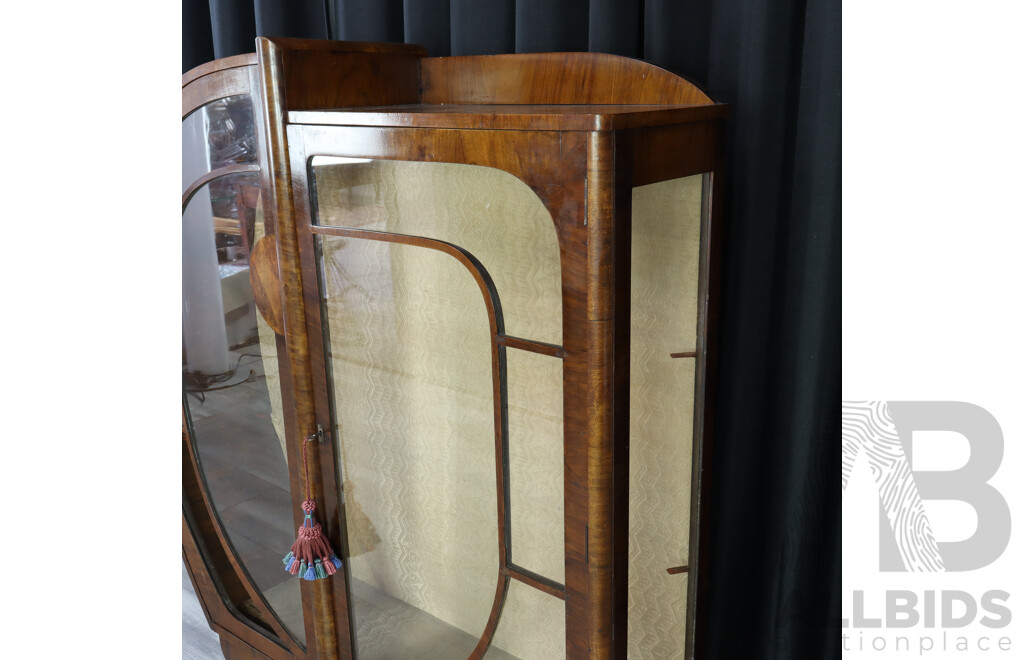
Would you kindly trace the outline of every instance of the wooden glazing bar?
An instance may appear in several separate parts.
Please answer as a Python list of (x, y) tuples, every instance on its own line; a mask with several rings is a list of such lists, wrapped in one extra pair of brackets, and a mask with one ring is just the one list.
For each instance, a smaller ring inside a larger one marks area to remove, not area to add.
[(198, 190), (211, 181), (218, 178), (234, 174), (247, 173), (260, 173), (260, 166), (254, 163), (252, 164), (238, 164), (222, 167), (207, 173), (194, 181), (186, 190), (182, 197), (182, 209), (184, 210), (188, 203)]
[[(400, 244), (437, 250), (455, 258), (470, 272), (481, 291), (487, 310), (492, 341), (492, 374), (494, 391), (497, 506), (499, 555), (498, 578), (492, 609), (480, 639), (469, 660), (476, 660), (486, 653), (498, 625), (508, 586), (508, 571), (511, 537), (510, 520), (508, 427), (507, 418), (507, 383), (504, 347), (496, 339), (505, 331), (499, 296), (491, 278), (480, 261), (466, 250), (450, 243), (434, 239), (383, 232), (310, 224), (306, 227), (311, 235), (345, 237)], [(543, 591), (551, 587), (536, 582)]]
[(565, 350), (562, 346), (531, 340), (523, 339), (506, 335), (498, 335), (494, 338), (499, 345), (526, 351), (558, 358), (564, 358), (565, 354)]
[(510, 564), (503, 568), (502, 573), (532, 587), (562, 600), (565, 600), (565, 586), (528, 570), (510, 563)]

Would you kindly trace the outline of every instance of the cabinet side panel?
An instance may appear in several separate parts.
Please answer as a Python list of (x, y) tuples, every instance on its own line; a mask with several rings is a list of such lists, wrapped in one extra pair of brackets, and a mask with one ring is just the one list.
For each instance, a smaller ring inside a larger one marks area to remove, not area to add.
[(691, 465), (698, 299), (702, 177), (697, 175), (634, 188), (632, 196), (630, 355), (630, 440), (629, 621), (628, 658), (684, 657), (690, 520)]

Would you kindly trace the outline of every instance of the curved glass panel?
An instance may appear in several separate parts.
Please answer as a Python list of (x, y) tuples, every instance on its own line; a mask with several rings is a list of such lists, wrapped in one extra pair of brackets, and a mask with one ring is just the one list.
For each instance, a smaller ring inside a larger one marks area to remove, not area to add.
[(552, 217), (532, 189), (512, 174), (493, 168), (461, 164), (333, 158), (318, 156), (313, 158), (318, 224), (419, 236), (450, 242), (468, 251), (483, 263), (492, 278), (503, 307), (506, 332), (510, 335), (555, 344), (562, 343), (562, 327), (559, 247)]
[(257, 163), (256, 137), (251, 96), (244, 94), (223, 98), (204, 105), (188, 115), (182, 122), (182, 193), (201, 176), (218, 168), (234, 164)]
[(359, 658), (467, 658), (485, 629), (498, 582), (498, 542), (491, 326), (482, 293), (470, 272), (452, 256), (424, 247), (355, 238), (319, 236), (322, 319), (343, 491), (351, 609)]
[(699, 260), (703, 177), (699, 175), (633, 188), (632, 209), (630, 392), (630, 494), (628, 658), (683, 658), (686, 632), (687, 573), (668, 574), (668, 570), (688, 565), (693, 415)]
[[(263, 236), (264, 224), (260, 202), (258, 173), (222, 176), (199, 189), (187, 205), (182, 216), (182, 363), (186, 414), (211, 501), (237, 558), (289, 631), (300, 641), (305, 638), (296, 579), (284, 571), (281, 559), (296, 538), (287, 467), (275, 335), (256, 310), (249, 281), (248, 258), (251, 244)], [(251, 615), (255, 611), (236, 602)]]

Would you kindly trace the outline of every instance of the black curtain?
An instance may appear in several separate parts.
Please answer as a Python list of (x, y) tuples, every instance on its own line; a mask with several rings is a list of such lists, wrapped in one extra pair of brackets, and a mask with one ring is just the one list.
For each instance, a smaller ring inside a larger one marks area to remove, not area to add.
[(839, 452), (835, 426), (840, 398), (840, 0), (388, 0), (183, 0), (183, 71), (211, 59), (252, 51), (256, 35), (420, 43), (433, 55), (592, 50), (642, 58), (703, 84), (716, 100), (731, 103), (722, 315), (723, 330), (713, 477), (708, 660), (838, 658), (841, 578)]

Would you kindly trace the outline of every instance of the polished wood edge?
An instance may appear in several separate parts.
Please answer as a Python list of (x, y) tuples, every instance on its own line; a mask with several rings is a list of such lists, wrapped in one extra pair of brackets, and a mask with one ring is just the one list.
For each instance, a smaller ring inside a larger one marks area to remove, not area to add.
[(507, 335), (496, 335), (495, 340), (499, 345), (557, 358), (564, 358), (565, 354), (565, 350), (562, 346), (531, 340), (524, 339)]
[(484, 657), (493, 639), (507, 595), (510, 578), (506, 575), (499, 573), (499, 581), (498, 586), (486, 626), (476, 646), (467, 659), (468, 660), (482, 660)]
[(582, 52), (528, 53), (423, 58), (421, 63), (423, 100), (428, 103), (621, 103), (627, 100), (636, 103), (711, 104), (711, 98), (693, 82), (647, 62), (613, 54)]
[(279, 271), (277, 242), (274, 234), (267, 234), (258, 241), (249, 256), (249, 277), (255, 305), (268, 326), (278, 335), (284, 335), (284, 321), (282, 304), (281, 285)]
[(687, 607), (688, 629), (684, 657), (688, 660), (700, 660), (704, 657), (707, 604), (709, 588), (709, 515), (711, 503), (711, 478), (718, 358), (718, 317), (722, 247), (721, 243), (724, 199), (723, 168), (723, 144), (718, 142), (715, 152), (715, 165), (703, 180), (701, 241), (699, 270), (700, 274), (695, 394), (693, 437), (693, 450), (691, 462), (691, 504), (688, 566), (691, 574), (688, 581)]
[(289, 111), (305, 110), (324, 107), (352, 107), (415, 103), (420, 101), (420, 61), (424, 53), (421, 47), (402, 44), (378, 44), (316, 40), (300, 40), (260, 37), (257, 41), (258, 50), (273, 52), (277, 71), (275, 94), (280, 98), (283, 122)]
[[(211, 574), (207, 569), (199, 531), (194, 529), (183, 509), (182, 522), (182, 537), (183, 559), (190, 579), (209, 626), (223, 641), (225, 637), (240, 641), (239, 647), (247, 654), (239, 657), (275, 658), (277, 660), (302, 656), (282, 653), (282, 649), (258, 631), (253, 629), (234, 608), (229, 606)], [(261, 648), (265, 653), (256, 650)]]
[(273, 651), (269, 654), (263, 653), (243, 638), (235, 634), (233, 630), (213, 623), (210, 628), (219, 635), (221, 650), (225, 660), (276, 660)]
[(607, 131), (710, 120), (725, 117), (730, 112), (726, 104), (673, 106), (637, 106), (636, 112), (602, 112), (600, 108), (584, 105), (578, 106), (578, 112), (557, 112), (541, 109), (534, 112), (523, 112), (521, 106), (508, 104), (504, 106), (493, 105), (481, 106), (476, 110), (468, 105), (464, 112), (448, 104), (443, 112), (432, 112), (421, 110), (421, 106), (410, 106), (406, 111), (400, 106), (298, 110), (288, 113), (288, 122), (294, 124), (391, 127), (400, 128), (432, 128), (482, 130), (516, 130)]
[[(183, 488), (183, 522), (195, 549), (194, 562), (206, 566), (203, 557), (209, 555), (210, 543), (215, 543), (227, 562), (231, 575), (214, 577), (204, 570), (213, 586), (226, 577), (233, 577), (258, 613), (261, 621), (252, 621), (237, 610), (235, 605), (219, 587), (215, 587), (215, 599), (205, 586), (193, 581), (194, 585), (203, 590), (211, 621), (231, 630), (250, 644), (269, 652), (287, 652), (289, 657), (301, 656), (302, 650), (273, 613), (234, 551), (210, 498), (192, 436), (190, 424), (183, 408), (182, 412)], [(201, 529), (204, 525), (212, 539), (205, 539)], [(183, 533), (183, 548), (189, 548)], [(259, 631), (254, 626), (267, 627)]]
[(250, 84), (250, 74), (253, 67), (236, 67), (215, 72), (197, 79), (182, 88), (182, 119), (204, 105), (225, 97), (253, 93), (253, 89)]
[(186, 190), (182, 197), (182, 210), (184, 210), (188, 203), (198, 190), (211, 181), (218, 178), (235, 174), (248, 173), (260, 174), (260, 166), (257, 164), (235, 164), (228, 166), (218, 168), (207, 173), (194, 181)]
[(620, 159), (628, 157), (632, 162), (630, 186), (636, 187), (711, 171), (715, 166), (716, 160), (715, 151), (730, 107), (721, 105), (723, 114), (717, 118), (689, 123), (647, 127), (616, 132), (617, 152)]
[(292, 38), (284, 37), (261, 36), (257, 38), (257, 50), (261, 42), (266, 42), (282, 49), (301, 51), (325, 51), (341, 53), (399, 53), (426, 57), (427, 51), (422, 45), (388, 42), (369, 42), (334, 40)]
[(256, 64), (257, 60), (256, 53), (253, 52), (222, 58), (204, 63), (193, 68), (182, 75), (182, 88), (201, 77), (231, 68), (251, 66)]
[(199, 549), (195, 534), (189, 524), (186, 513), (183, 507), (182, 516), (182, 558), (189, 578), (208, 624), (212, 626), (213, 620), (210, 609), (221, 604), (219, 595), (214, 586), (212, 577), (206, 567)]
[[(614, 301), (611, 309), (612, 367), (609, 404), (612, 415), (610, 450), (611, 454), (610, 525), (613, 535), (611, 542), (613, 559), (611, 580), (612, 588), (612, 611), (611, 656), (615, 658), (625, 657), (627, 653), (629, 612), (630, 498), (630, 436), (632, 273), (632, 188), (629, 184), (636, 165), (632, 151), (621, 148), (620, 131), (611, 138), (611, 167), (614, 173), (614, 189), (608, 199), (612, 206), (607, 213), (614, 223), (608, 266), (612, 273), (610, 285)], [(707, 109), (719, 110), (714, 105)]]
[(502, 569), (502, 574), (519, 581), (527, 585), (559, 599), (564, 601), (566, 597), (564, 584), (563, 585), (518, 566), (510, 564)]
[(616, 250), (617, 236), (615, 153), (613, 133), (593, 132), (588, 134), (586, 207), (589, 232), (586, 260), (587, 351), (587, 388), (585, 408), (587, 415), (586, 443), (588, 447), (586, 482), (586, 497), (588, 501), (588, 559), (589, 605), (588, 628), (584, 637), (589, 644), (589, 658), (603, 660), (625, 656), (616, 650), (626, 637), (625, 619), (619, 615), (618, 602), (626, 603), (627, 593), (614, 587), (617, 563), (625, 570), (625, 557), (616, 558), (614, 551), (619, 527), (624, 521), (621, 510), (624, 503), (628, 515), (628, 501), (622, 502), (615, 488), (615, 462), (622, 459), (615, 452), (622, 439), (616, 424), (616, 410), (621, 404), (622, 389), (616, 373), (616, 342), (621, 341), (616, 312), (616, 261), (621, 252)]
[[(300, 249), (293, 211), (294, 183), (291, 176), (289, 147), (285, 125), (284, 68), (281, 50), (270, 40), (257, 38), (258, 76), (262, 119), (266, 141), (263, 151), (267, 159), (264, 164), (271, 185), (263, 198), (271, 202), (276, 225), (285, 335), (279, 337), (281, 372), (281, 389), (285, 415), (286, 442), (295, 526), (302, 523), (301, 503), (305, 496), (301, 474), (301, 443), (307, 435), (315, 430), (316, 420), (312, 402), (313, 387), (309, 361), (309, 343), (305, 330), (304, 285), (299, 256)], [(353, 658), (349, 625), (337, 626), (335, 613), (338, 609), (347, 616), (347, 581), (336, 574), (331, 580), (301, 581), (301, 595), (308, 656), (318, 658)], [(333, 488), (324, 488), (321, 478), (313, 478), (311, 488), (324, 518), (320, 521), (329, 537), (336, 541), (330, 513), (337, 510), (337, 494)], [(323, 475), (322, 458), (324, 448), (310, 453), (310, 472), (314, 475)]]

